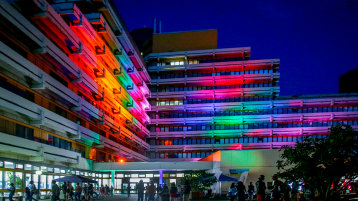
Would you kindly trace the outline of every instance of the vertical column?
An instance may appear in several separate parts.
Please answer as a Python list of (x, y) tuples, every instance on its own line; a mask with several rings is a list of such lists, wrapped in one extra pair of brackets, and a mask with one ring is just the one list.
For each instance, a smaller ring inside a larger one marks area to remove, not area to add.
[(163, 184), (163, 170), (159, 170), (159, 185), (162, 186)]
[[(115, 170), (111, 170), (111, 184), (115, 189)], [(113, 191), (113, 193), (114, 193), (114, 192)]]

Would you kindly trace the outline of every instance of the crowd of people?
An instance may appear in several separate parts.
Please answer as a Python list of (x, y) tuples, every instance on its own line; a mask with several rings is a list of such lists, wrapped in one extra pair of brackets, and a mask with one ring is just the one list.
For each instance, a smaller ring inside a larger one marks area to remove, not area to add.
[(256, 189), (252, 182), (249, 183), (247, 190), (243, 183), (240, 180), (237, 184), (233, 183), (230, 186), (228, 195), (231, 201), (244, 201), (248, 198), (250, 201), (254, 200), (255, 195), (257, 200), (258, 201), (263, 201), (267, 200), (278, 201), (295, 201), (299, 199), (298, 192), (299, 194), (298, 188), (298, 184), (296, 183), (293, 184), (292, 187), (286, 182), (282, 182), (282, 181), (278, 179), (277, 175), (272, 176), (273, 183), (271, 191), (267, 191), (266, 185), (264, 181), (266, 176), (260, 175), (256, 184)]
[[(299, 199), (298, 183), (293, 183), (292, 187), (286, 182), (282, 182), (275, 174), (272, 178), (273, 182), (269, 192), (266, 187), (264, 174), (260, 176), (254, 187), (251, 181), (246, 190), (246, 188), (243, 182), (232, 183), (227, 194), (231, 201), (244, 201), (247, 199), (251, 201), (256, 197), (257, 201), (273, 200), (274, 201), (295, 201)], [(96, 192), (93, 184), (83, 184), (77, 183), (74, 188), (70, 182), (64, 182), (60, 187), (53, 179), (51, 186), (51, 201), (64, 200), (62, 201), (77, 200), (75, 201), (88, 200), (102, 198), (106, 196), (113, 196), (114, 192), (114, 188), (107, 185), (99, 187)], [(191, 190), (190, 182), (186, 180), (182, 186), (171, 183), (169, 188), (167, 184), (155, 186), (153, 179), (146, 187), (142, 179), (135, 187), (138, 195), (138, 201), (156, 201), (160, 199), (162, 201), (188, 201)], [(30, 181), (30, 185), (25, 188), (25, 201), (33, 201), (31, 200), (39, 201), (33, 196), (39, 194), (33, 181)], [(12, 201), (16, 190), (14, 183), (11, 183), (9, 187), (9, 200)], [(131, 188), (129, 184), (127, 189), (128, 197), (130, 196)], [(61, 191), (63, 195), (60, 200)]]
[(176, 186), (176, 184), (175, 183), (171, 183), (169, 188), (167, 184), (159, 185), (156, 188), (153, 181), (150, 182), (149, 185), (145, 186), (143, 180), (140, 180), (138, 184), (137, 183), (136, 188), (138, 195), (138, 201), (155, 201), (160, 199), (162, 201), (180, 201), (178, 200), (188, 201), (191, 190), (191, 187), (188, 181), (185, 181), (183, 186)]
[[(92, 184), (83, 184), (83, 187), (80, 183), (76, 183), (75, 188), (73, 187), (72, 183), (68, 182), (64, 182), (60, 188), (56, 181), (53, 180), (51, 184), (51, 201), (64, 200), (62, 201), (77, 200), (75, 201), (88, 200), (102, 198), (106, 196), (113, 196), (114, 192), (113, 186), (109, 187), (108, 185), (102, 186), (98, 189), (98, 194)], [(30, 181), (29, 186), (25, 187), (25, 201), (38, 201), (38, 196), (34, 196), (39, 194), (39, 193), (33, 181)], [(16, 188), (14, 183), (10, 183), (9, 190), (9, 200), (12, 201), (15, 194)], [(61, 199), (61, 193), (62, 192), (63, 196)]]

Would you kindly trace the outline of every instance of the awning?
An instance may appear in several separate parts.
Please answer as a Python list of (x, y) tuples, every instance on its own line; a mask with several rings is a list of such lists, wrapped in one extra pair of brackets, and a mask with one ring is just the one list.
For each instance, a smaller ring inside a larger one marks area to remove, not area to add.
[(63, 178), (54, 179), (54, 181), (61, 182), (66, 182), (83, 183), (97, 183), (97, 181), (81, 176), (77, 175), (70, 175), (72, 176), (61, 177)]

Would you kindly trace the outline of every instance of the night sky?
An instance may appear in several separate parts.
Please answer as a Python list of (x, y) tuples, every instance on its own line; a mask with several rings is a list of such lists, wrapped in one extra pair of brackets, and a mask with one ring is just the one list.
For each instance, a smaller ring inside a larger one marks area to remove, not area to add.
[(338, 93), (338, 85), (339, 76), (352, 69), (358, 68), (358, 0), (284, 0), (280, 1), (272, 0), (256, 0), (249, 1), (237, 0), (132, 0), (116, 1), (120, 13), (129, 30), (146, 27), (153, 27), (153, 19), (162, 20), (162, 32), (170, 32), (209, 29), (218, 29), (218, 48), (241, 47), (251, 46), (251, 59), (261, 59), (280, 58), (280, 83), (281, 89), (280, 95), (319, 94)]

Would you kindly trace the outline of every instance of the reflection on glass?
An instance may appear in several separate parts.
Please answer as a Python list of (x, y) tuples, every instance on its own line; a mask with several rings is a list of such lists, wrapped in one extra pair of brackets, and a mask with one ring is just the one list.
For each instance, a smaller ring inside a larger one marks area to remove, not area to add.
[(23, 188), (22, 183), (23, 177), (23, 173), (21, 172), (16, 172), (15, 175), (15, 185), (17, 189), (21, 189)]
[(6, 189), (10, 188), (10, 183), (13, 183), (13, 176), (14, 176), (13, 172), (8, 171), (6, 172), (5, 173), (5, 187)]

